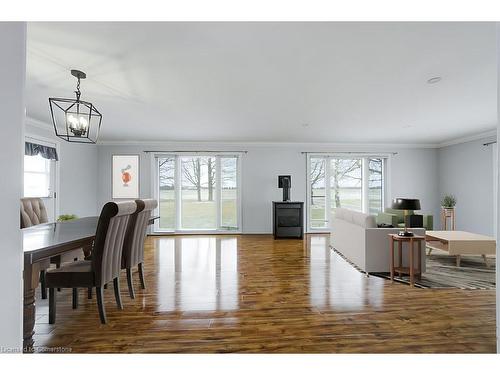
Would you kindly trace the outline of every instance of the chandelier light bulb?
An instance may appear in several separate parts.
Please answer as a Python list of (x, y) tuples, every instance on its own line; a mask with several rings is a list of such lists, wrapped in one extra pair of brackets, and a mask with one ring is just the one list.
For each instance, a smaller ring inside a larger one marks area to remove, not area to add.
[(68, 114), (67, 119), (70, 125), (70, 127), (72, 127), (76, 128), (78, 123), (78, 121), (76, 117), (72, 114)]
[(81, 116), (79, 120), (79, 123), (82, 128), (86, 129), (88, 126), (88, 122), (85, 117)]
[(88, 121), (82, 116), (78, 117), (73, 115), (74, 114), (68, 114), (67, 117), (67, 123), (68, 121), (70, 131), (72, 132), (74, 136), (81, 137), (86, 135), (88, 126)]

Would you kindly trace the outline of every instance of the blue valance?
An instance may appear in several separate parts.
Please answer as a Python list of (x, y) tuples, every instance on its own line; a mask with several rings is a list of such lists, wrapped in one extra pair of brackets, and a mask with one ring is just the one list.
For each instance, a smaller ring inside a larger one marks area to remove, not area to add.
[(56, 148), (52, 147), (29, 142), (25, 142), (25, 155), (31, 156), (35, 156), (39, 154), (44, 158), (46, 159), (58, 161), (58, 157)]

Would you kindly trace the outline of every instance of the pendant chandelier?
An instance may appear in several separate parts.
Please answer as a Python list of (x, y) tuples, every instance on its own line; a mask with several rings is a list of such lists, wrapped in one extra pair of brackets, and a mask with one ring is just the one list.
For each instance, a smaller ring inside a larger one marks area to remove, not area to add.
[(80, 100), (81, 93), (80, 90), (80, 80), (86, 78), (86, 74), (78, 70), (71, 70), (71, 74), (77, 78), (76, 95), (76, 99), (56, 98), (49, 98), (49, 102), (52, 120), (56, 135), (57, 136), (69, 142), (82, 143), (89, 143), (96, 144), (98, 137), (102, 119), (102, 116), (92, 103)]

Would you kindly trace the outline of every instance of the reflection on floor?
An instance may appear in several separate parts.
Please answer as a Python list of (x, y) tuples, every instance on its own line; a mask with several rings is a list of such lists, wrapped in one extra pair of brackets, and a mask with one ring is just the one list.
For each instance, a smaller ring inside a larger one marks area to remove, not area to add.
[(63, 347), (75, 352), (307, 352), (364, 352), (495, 352), (495, 291), (427, 290), (412, 288), (375, 277), (367, 277), (354, 269), (328, 247), (328, 238), (323, 235), (309, 235), (306, 240), (274, 240), (270, 235), (243, 235), (239, 236), (185, 236), (151, 237), (147, 238), (145, 263), (147, 290), (140, 291), (135, 273), (137, 298), (132, 301), (128, 296), (125, 279), (121, 280), (124, 311), (115, 308), (112, 288), (104, 291), (109, 324), (100, 326), (95, 300), (87, 300), (85, 291), (81, 290), (79, 310), (71, 310), (71, 293), (68, 289), (58, 293), (57, 323), (49, 326), (47, 302), (38, 299), (35, 343), (37, 347)]

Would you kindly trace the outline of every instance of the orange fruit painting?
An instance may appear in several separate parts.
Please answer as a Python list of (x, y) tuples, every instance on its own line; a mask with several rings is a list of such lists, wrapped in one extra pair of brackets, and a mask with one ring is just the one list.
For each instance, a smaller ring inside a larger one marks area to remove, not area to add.
[(122, 172), (122, 180), (124, 184), (125, 185), (126, 185), (131, 181), (132, 177), (130, 173), (128, 172)]
[(127, 167), (121, 169), (121, 177), (123, 184), (124, 187), (128, 187), (128, 183), (132, 180), (132, 173), (129, 172), (132, 168), (130, 164), (126, 166)]

